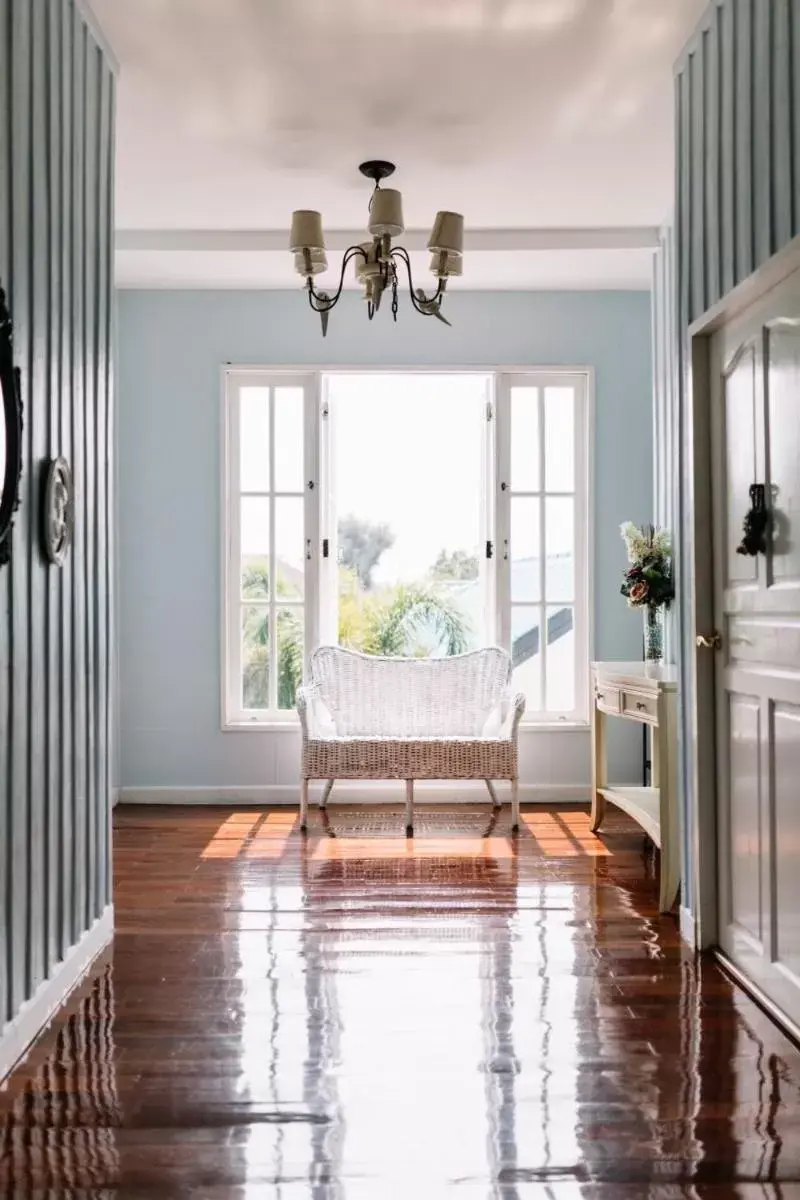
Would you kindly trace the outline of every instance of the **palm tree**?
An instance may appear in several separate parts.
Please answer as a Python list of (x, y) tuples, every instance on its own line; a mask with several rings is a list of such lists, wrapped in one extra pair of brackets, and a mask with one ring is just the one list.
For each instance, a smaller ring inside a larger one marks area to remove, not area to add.
[[(430, 652), (421, 639), (428, 633), (446, 655), (459, 654), (468, 648), (469, 622), (448, 597), (433, 585), (399, 585), (376, 592), (365, 593), (354, 570), (343, 569), (340, 577), (339, 644), (369, 654), (393, 657), (405, 655), (425, 656)], [(267, 607), (246, 608), (243, 623), (244, 665), (242, 676), (245, 708), (262, 709), (269, 708), (269, 616)], [(277, 612), (277, 688), (279, 709), (292, 709), (303, 675), (303, 636), (302, 609), (286, 608)], [(269, 596), (268, 564), (260, 559), (247, 565), (243, 574), (242, 593), (245, 600), (267, 600)], [(279, 576), (276, 590), (279, 598), (284, 590)]]
[(339, 644), (369, 654), (388, 656), (425, 655), (429, 651), (417, 639), (424, 633), (431, 634), (447, 655), (461, 653), (467, 648), (469, 631), (467, 619), (446, 594), (432, 585), (399, 585), (376, 592), (364, 593), (354, 572), (344, 569), (340, 573), (339, 602)]
[(383, 598), (383, 603), (373, 606), (368, 614), (364, 649), (366, 653), (393, 657), (411, 653), (425, 654), (425, 649), (412, 640), (429, 630), (447, 655), (459, 654), (466, 650), (468, 643), (467, 623), (463, 615), (448, 598), (432, 587), (413, 585), (398, 585)]
[[(264, 709), (269, 707), (269, 609), (259, 607), (246, 610), (243, 625), (243, 642), (245, 650), (245, 661), (243, 671), (244, 708)], [(278, 709), (290, 709), (294, 707), (297, 690), (302, 682), (303, 672), (303, 632), (301, 611), (293, 608), (279, 610), (277, 614)], [(269, 570), (267, 560), (257, 560), (249, 563), (244, 570), (242, 582), (242, 596), (247, 600), (267, 600), (269, 596)], [(288, 589), (278, 574), (277, 583), (277, 596), (283, 595)]]

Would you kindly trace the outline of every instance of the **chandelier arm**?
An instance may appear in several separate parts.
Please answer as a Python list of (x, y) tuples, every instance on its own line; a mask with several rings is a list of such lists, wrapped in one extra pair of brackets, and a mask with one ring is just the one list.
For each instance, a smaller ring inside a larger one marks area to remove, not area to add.
[(439, 279), (437, 290), (432, 297), (428, 297), (422, 292), (421, 300), (417, 298), (414, 289), (410, 259), (407, 251), (401, 246), (392, 248), (392, 255), (399, 257), (405, 265), (408, 278), (410, 298), (416, 311), (422, 315), (436, 315), (441, 305), (446, 286), (446, 280), (442, 278)]
[(337, 304), (343, 290), (346, 267), (358, 253), (367, 261), (367, 254), (360, 245), (348, 247), (343, 256), (339, 285), (335, 293), (331, 298), (317, 291), (313, 285), (312, 276), (307, 276), (307, 284), (309, 303), (313, 311), (321, 313), (330, 311)]

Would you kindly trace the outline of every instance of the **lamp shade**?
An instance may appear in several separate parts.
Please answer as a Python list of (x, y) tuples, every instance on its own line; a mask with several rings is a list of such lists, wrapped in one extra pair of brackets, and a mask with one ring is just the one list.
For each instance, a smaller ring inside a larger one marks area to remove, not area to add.
[(402, 233), (404, 229), (401, 193), (395, 189), (376, 188), (372, 196), (368, 228), (370, 233), (374, 236), (388, 235), (393, 237)]
[(322, 228), (322, 221), (320, 213), (310, 210), (298, 210), (293, 213), (290, 238), (290, 250), (295, 254), (305, 249), (323, 251), (325, 246)]
[(463, 252), (464, 228), (464, 217), (460, 214), (441, 210), (437, 214), (428, 243), (428, 249), (435, 253), (445, 252), (449, 255), (461, 256)]

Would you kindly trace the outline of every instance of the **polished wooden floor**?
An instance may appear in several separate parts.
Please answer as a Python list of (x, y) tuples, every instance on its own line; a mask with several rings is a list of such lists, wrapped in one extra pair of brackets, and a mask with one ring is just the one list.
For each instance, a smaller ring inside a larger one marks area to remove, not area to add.
[(695, 961), (678, 943), (675, 921), (657, 914), (653, 856), (634, 827), (618, 814), (602, 837), (593, 836), (584, 810), (528, 810), (518, 841), (510, 838), (507, 809), (494, 824), (487, 809), (420, 809), (415, 840), (401, 838), (401, 810), (332, 808), (327, 824), (315, 813), (307, 840), (299, 834), (293, 811), (121, 808), (115, 813), (116, 943), (69, 1009), (0, 1092), (0, 1195), (246, 1196), (347, 1200), (474, 1198), (794, 1197), (800, 1196), (800, 1053), (711, 962)]

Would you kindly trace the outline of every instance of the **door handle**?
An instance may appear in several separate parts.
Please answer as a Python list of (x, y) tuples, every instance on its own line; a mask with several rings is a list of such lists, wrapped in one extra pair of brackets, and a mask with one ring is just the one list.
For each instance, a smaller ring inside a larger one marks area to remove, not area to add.
[(696, 640), (696, 644), (698, 648), (718, 650), (722, 648), (722, 637), (717, 631), (710, 635), (697, 635)]

